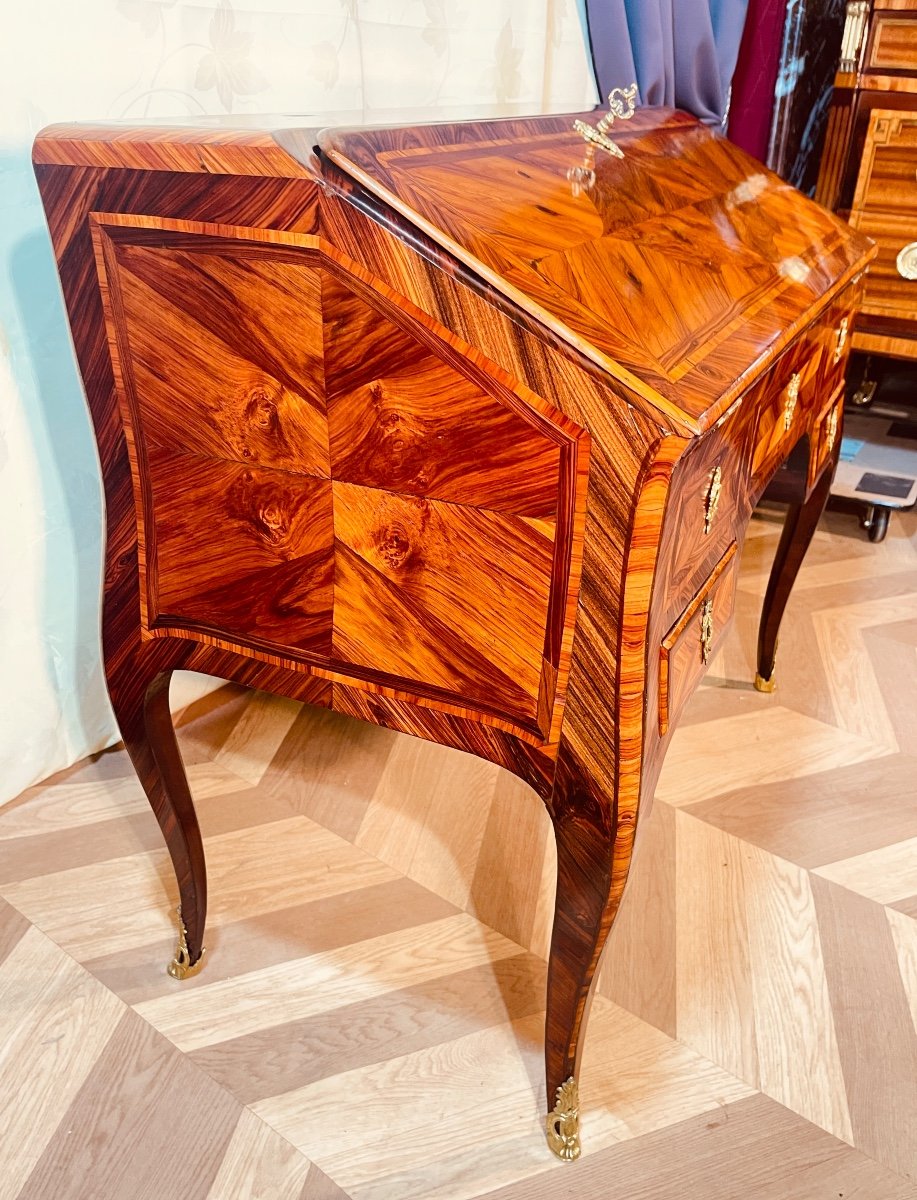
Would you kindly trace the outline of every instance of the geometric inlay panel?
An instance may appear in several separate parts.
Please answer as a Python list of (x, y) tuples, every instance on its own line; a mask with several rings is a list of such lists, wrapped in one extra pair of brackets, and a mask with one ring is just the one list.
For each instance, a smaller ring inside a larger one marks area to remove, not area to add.
[(570, 438), (509, 387), (317, 249), (278, 249), (186, 234), (137, 237), (137, 229), (108, 227), (102, 238), (110, 336), (136, 478), (148, 480), (140, 500), (141, 572), (148, 630), (207, 634), (254, 653), (283, 654), (316, 666), (356, 686), (384, 685), (405, 698), (460, 708), (466, 715), (504, 719), (547, 735), (557, 665), (557, 622), (565, 611), (573, 506), (561, 498), (572, 487)]

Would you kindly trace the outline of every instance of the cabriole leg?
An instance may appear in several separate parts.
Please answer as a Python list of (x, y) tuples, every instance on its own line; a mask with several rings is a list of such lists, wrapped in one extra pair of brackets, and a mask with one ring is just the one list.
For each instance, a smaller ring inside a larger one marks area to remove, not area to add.
[(178, 949), (167, 970), (174, 978), (182, 979), (198, 970), (204, 952), (202, 943), (206, 913), (207, 894), (205, 860), (200, 832), (169, 709), (169, 686), (172, 668), (164, 669), (154, 651), (147, 655), (138, 653), (116, 667), (106, 666), (107, 681), (115, 715), (127, 750), (162, 831), (176, 874), (180, 896)]
[(829, 467), (823, 472), (808, 498), (802, 503), (790, 504), (768, 582), (759, 629), (755, 686), (759, 691), (771, 693), (775, 687), (774, 670), (778, 633), (787, 602), (799, 570), (827, 501), (836, 463), (835, 458)]
[(620, 829), (616, 820), (614, 799), (595, 784), (562, 745), (554, 789), (549, 805), (557, 843), (557, 889), (548, 976), (545, 1053), (548, 1103), (556, 1102), (546, 1121), (549, 1147), (561, 1158), (570, 1162), (580, 1156), (578, 1076), (586, 1023), (598, 963), (617, 910), (630, 859), (633, 825)]

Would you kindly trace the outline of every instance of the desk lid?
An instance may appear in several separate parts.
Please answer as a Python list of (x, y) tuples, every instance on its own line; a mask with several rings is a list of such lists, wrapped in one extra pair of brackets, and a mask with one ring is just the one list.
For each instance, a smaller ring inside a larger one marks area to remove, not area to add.
[[(678, 425), (697, 430), (711, 424), (848, 280), (864, 268), (872, 255), (871, 243), (723, 138), (684, 113), (658, 108), (638, 110), (631, 121), (610, 130), (625, 157), (597, 151), (594, 186), (575, 194), (567, 172), (583, 161), (584, 140), (572, 127), (577, 114), (407, 127), (325, 129), (319, 135), (319, 147), (335, 164), (482, 276), (488, 283)], [(579, 118), (594, 125), (597, 114), (582, 113)]]

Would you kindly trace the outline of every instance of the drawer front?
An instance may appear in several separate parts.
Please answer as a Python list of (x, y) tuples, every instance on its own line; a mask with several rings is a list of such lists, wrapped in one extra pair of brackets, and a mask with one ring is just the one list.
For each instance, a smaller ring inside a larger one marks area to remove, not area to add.
[(813, 484), (830, 458), (841, 437), (843, 416), (843, 388), (841, 387), (832, 398), (817, 423), (813, 435), (813, 449), (810, 460), (809, 486)]
[(782, 357), (769, 378), (759, 385), (756, 401), (757, 417), (751, 451), (751, 492), (753, 500), (757, 499), (775, 471), (786, 458), (805, 429), (805, 416), (817, 402), (820, 380), (827, 368), (825, 362), (828, 355), (824, 327), (819, 327), (817, 333), (805, 338)]
[(851, 213), (850, 223), (874, 239), (878, 247), (878, 254), (867, 276), (865, 294), (861, 309), (863, 313), (917, 322), (917, 208), (908, 216), (886, 213), (862, 212)]
[(854, 210), (869, 210), (907, 214), (917, 212), (917, 113), (897, 112), (893, 110), (875, 109), (871, 114), (861, 160), (861, 164), (852, 206)]
[(812, 330), (809, 337), (810, 344), (818, 348), (820, 359), (816, 381), (817, 394), (815, 398), (818, 405), (823, 405), (839, 385), (843, 383), (852, 346), (852, 338), (856, 315), (862, 303), (864, 283), (861, 279), (844, 290), (835, 300), (822, 319)]
[(661, 642), (659, 664), (659, 729), (662, 736), (676, 722), (687, 701), (702, 678), (726, 631), (733, 612), (735, 591), (735, 560), (737, 545), (733, 541), (703, 586)]
[(770, 376), (759, 385), (755, 401), (758, 413), (751, 453), (750, 496), (755, 502), (773, 474), (811, 424), (814, 416), (842, 384), (850, 349), (855, 307), (860, 293), (858, 288), (854, 291), (847, 289), (816, 324), (803, 334), (799, 342), (785, 353), (772, 370)]
[(917, 14), (875, 14), (872, 25), (872, 35), (865, 65), (867, 71), (901, 71), (914, 72), (917, 67)]
[(671, 487), (665, 527), (665, 540), (671, 551), (664, 556), (669, 563), (666, 591), (667, 613), (678, 614), (696, 593), (731, 542), (735, 541), (737, 525), (742, 522), (747, 508), (743, 470), (745, 429), (744, 404), (718, 428), (710, 431), (679, 463)]

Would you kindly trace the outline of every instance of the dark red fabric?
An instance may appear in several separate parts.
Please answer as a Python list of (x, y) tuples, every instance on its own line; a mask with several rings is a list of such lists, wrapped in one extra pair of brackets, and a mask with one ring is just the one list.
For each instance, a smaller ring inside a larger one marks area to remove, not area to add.
[(775, 100), (775, 89), (780, 61), (788, 0), (750, 0), (746, 22), (733, 81), (728, 123), (728, 136), (734, 143), (761, 160), (766, 159)]

